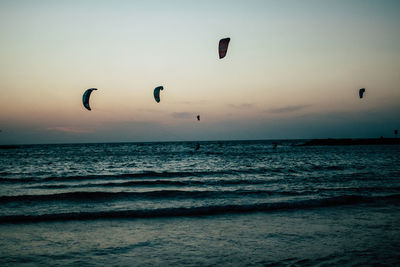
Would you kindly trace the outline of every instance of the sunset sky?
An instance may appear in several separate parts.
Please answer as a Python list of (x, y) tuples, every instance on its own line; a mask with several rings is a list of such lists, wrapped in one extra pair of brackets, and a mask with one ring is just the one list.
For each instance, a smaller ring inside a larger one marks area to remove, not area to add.
[[(375, 0), (294, 1), (171, 1), (167, 0), (153, 1), (30, 1), (0, 0), (0, 144), (163, 141), (255, 139), (283, 139), (345, 137), (393, 137), (393, 130), (400, 127), (400, 1)], [(231, 37), (227, 57), (219, 59), (217, 50), (218, 40)], [(82, 106), (82, 93), (91, 86), (99, 89), (91, 95), (91, 112)], [(153, 100), (153, 89), (160, 85), (164, 86), (159, 104)], [(358, 98), (358, 88), (367, 88), (363, 99)], [(201, 115), (201, 121), (197, 121), (196, 114)]]

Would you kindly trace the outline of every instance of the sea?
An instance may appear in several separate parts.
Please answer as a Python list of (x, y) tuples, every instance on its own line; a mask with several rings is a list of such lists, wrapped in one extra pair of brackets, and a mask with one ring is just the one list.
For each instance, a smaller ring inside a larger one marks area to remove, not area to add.
[(27, 145), (23, 145), (13, 149), (0, 149), (0, 266), (7, 266), (400, 266), (400, 145), (325, 146), (299, 146), (303, 140), (261, 141), (222, 141)]

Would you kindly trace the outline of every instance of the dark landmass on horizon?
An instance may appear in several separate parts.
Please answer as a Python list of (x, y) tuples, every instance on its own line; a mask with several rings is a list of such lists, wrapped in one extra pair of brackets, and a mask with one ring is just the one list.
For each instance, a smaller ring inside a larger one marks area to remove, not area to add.
[(400, 143), (400, 139), (398, 138), (385, 138), (381, 137), (381, 138), (356, 139), (335, 139), (331, 138), (325, 139), (313, 139), (305, 143), (298, 145), (301, 146), (337, 146), (358, 145), (399, 145)]
[(13, 149), (20, 148), (20, 146), (18, 145), (0, 145), (0, 149)]

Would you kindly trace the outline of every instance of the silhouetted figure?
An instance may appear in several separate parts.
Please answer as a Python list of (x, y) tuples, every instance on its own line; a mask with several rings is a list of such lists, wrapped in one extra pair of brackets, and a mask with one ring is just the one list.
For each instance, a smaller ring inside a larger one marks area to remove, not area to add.
[(277, 148), (278, 144), (277, 143), (273, 143), (273, 149), (275, 150)]
[(198, 151), (200, 148), (200, 144), (198, 143), (197, 142), (195, 150)]
[(197, 120), (200, 121), (200, 115), (197, 115)]
[[(395, 138), (397, 138), (398, 130), (396, 130), (398, 129), (394, 130)], [(0, 129), (0, 131), (1, 131), (1, 130)]]

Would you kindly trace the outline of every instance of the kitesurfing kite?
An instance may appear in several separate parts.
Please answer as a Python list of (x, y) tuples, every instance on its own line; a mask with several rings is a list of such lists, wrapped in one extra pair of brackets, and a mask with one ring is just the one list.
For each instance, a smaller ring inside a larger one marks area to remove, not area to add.
[(155, 88), (154, 91), (154, 98), (157, 103), (161, 102), (160, 101), (160, 90), (163, 90), (163, 86), (159, 86)]
[(83, 97), (83, 104), (86, 109), (91, 110), (89, 103), (90, 96), (93, 90), (97, 90), (97, 88), (92, 88), (88, 89), (84, 92)]
[(227, 52), (228, 47), (230, 40), (230, 38), (224, 38), (219, 41), (219, 46), (218, 50), (219, 54), (219, 58), (221, 59), (225, 57)]
[(360, 90), (359, 88), (359, 97), (362, 98), (363, 98), (363, 94), (365, 93), (365, 88), (361, 88)]

